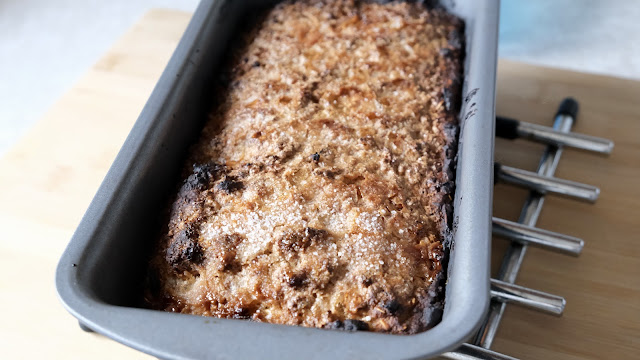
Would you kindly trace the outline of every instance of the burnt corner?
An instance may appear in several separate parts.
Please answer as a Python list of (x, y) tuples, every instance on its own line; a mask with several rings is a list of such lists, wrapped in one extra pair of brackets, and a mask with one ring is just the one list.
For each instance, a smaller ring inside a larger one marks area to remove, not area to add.
[(216, 180), (219, 176), (219, 175), (225, 171), (225, 169), (223, 165), (212, 163), (208, 163), (204, 164), (192, 164), (192, 173), (188, 177), (185, 182), (186, 188), (202, 190), (209, 188), (212, 182)]
[(192, 270), (192, 266), (200, 264), (204, 259), (204, 252), (197, 239), (199, 235), (197, 231), (191, 226), (186, 227), (175, 234), (165, 252), (165, 259), (172, 267), (176, 271), (188, 271)]

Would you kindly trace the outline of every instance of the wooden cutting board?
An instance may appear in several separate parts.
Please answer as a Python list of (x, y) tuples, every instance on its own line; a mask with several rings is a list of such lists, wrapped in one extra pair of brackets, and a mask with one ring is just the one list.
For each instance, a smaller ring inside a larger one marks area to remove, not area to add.
[[(54, 358), (133, 359), (147, 356), (100, 336), (82, 332), (73, 317), (64, 310), (55, 295), (54, 274), (56, 263), (107, 170), (137, 117), (190, 19), (190, 14), (166, 10), (153, 10), (144, 16), (44, 117), (16, 146), (0, 159), (0, 229), (0, 307), (2, 314), (0, 344), (5, 358)], [(640, 355), (640, 83), (621, 79), (570, 72), (501, 61), (499, 67), (497, 106), (499, 114), (541, 124), (550, 124), (557, 106), (563, 97), (571, 95), (580, 101), (581, 110), (575, 131), (609, 138), (617, 142), (613, 155), (607, 158), (566, 150), (557, 172), (558, 177), (601, 186), (601, 197), (594, 206), (550, 197), (540, 219), (539, 227), (584, 238), (587, 245), (579, 258), (571, 258), (534, 249), (528, 252), (518, 283), (566, 297), (567, 307), (563, 317), (557, 318), (509, 306), (493, 349), (524, 359), (632, 359)], [(496, 159), (505, 164), (535, 169), (542, 147), (526, 143), (497, 140)], [(495, 214), (504, 218), (515, 219), (526, 195), (524, 191), (497, 185), (495, 200)], [(494, 246), (494, 264), (498, 261), (506, 243), (496, 238)]]

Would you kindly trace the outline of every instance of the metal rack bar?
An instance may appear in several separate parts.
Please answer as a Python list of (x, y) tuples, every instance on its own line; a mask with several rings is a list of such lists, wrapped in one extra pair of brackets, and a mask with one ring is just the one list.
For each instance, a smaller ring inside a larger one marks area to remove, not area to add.
[(496, 177), (498, 181), (537, 191), (541, 193), (549, 193), (589, 202), (595, 202), (599, 195), (600, 191), (597, 187), (572, 181), (560, 179), (512, 167), (501, 165), (496, 163)]
[(504, 138), (511, 139), (521, 138), (540, 143), (556, 146), (563, 146), (605, 155), (609, 155), (612, 151), (614, 147), (613, 141), (607, 139), (575, 133), (567, 133), (558, 131), (551, 127), (534, 124), (503, 117), (497, 117), (496, 120), (497, 135)]
[(613, 151), (614, 144), (611, 140), (574, 133), (565, 133), (557, 131), (550, 127), (521, 122), (518, 130), (520, 138), (523, 138), (556, 146), (565, 146), (573, 148), (608, 155)]
[(585, 242), (581, 239), (563, 234), (553, 232), (494, 217), (493, 222), (492, 231), (494, 235), (513, 241), (542, 248), (556, 252), (574, 256), (578, 256), (581, 252)]
[(462, 344), (456, 351), (450, 352), (445, 353), (441, 355), (442, 358), (456, 360), (518, 360), (518, 359), (490, 350), (477, 346), (469, 344)]
[(562, 315), (567, 301), (562, 297), (536, 290), (513, 284), (494, 279), (491, 279), (491, 292), (492, 300), (499, 301), (505, 303), (510, 303), (518, 305), (556, 316)]

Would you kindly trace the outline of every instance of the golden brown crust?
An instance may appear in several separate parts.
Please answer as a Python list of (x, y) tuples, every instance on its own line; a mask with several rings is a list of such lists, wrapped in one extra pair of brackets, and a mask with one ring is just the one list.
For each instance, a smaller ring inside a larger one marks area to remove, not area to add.
[(172, 209), (167, 230), (151, 263), (151, 277), (155, 279), (146, 297), (152, 307), (169, 311), (309, 326), (400, 333), (421, 332), (437, 321), (441, 307), (444, 243), (448, 231), (447, 218), (453, 190), (449, 163), (453, 154), (457, 104), (460, 95), (462, 22), (448, 13), (405, 2), (385, 4), (344, 0), (305, 0), (280, 4), (266, 16), (249, 38), (248, 45), (234, 55), (223, 97), (212, 113), (188, 161), (190, 167)]

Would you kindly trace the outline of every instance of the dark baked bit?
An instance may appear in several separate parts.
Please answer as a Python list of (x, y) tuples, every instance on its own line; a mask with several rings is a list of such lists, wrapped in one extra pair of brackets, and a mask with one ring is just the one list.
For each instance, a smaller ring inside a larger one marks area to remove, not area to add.
[(243, 188), (243, 184), (237, 177), (233, 176), (225, 176), (224, 180), (220, 182), (219, 186), (218, 184), (219, 189), (224, 191), (229, 194), (230, 194), (237, 191), (242, 189)]
[(165, 260), (176, 270), (181, 271), (190, 269), (192, 264), (198, 264), (205, 258), (201, 247), (197, 240), (197, 232), (192, 227), (188, 226), (188, 227), (176, 233), (166, 250)]
[(285, 1), (264, 15), (260, 23), (242, 37), (243, 47), (236, 49), (216, 84), (220, 89), (201, 137), (191, 150), (180, 189), (170, 208), (170, 218), (151, 261), (146, 300), (151, 308), (202, 315), (353, 331), (364, 330), (408, 335), (435, 326), (442, 316), (446, 263), (446, 246), (450, 241), (451, 204), (454, 190), (452, 161), (456, 153), (457, 112), (460, 105), (463, 40), (463, 22), (440, 9), (426, 7), (417, 2), (386, 2), (343, 0)]
[(328, 325), (327, 328), (332, 329), (349, 331), (368, 330), (368, 325), (365, 321), (348, 319), (343, 321), (339, 320), (333, 322)]

